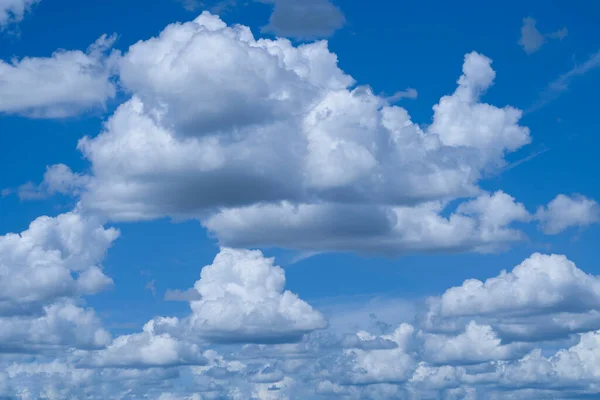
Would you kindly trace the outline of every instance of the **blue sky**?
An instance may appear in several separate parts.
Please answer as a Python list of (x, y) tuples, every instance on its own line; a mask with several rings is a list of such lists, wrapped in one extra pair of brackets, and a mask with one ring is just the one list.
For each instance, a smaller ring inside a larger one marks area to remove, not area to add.
[[(591, 1), (511, 1), (496, 5), (471, 0), (456, 4), (425, 1), (417, 3), (310, 0), (199, 1), (183, 0), (77, 2), (70, 0), (14, 0), (0, 5), (0, 269), (0, 319), (8, 332), (0, 340), (0, 399), (127, 398), (175, 399), (414, 398), (572, 398), (597, 395), (598, 366), (581, 354), (585, 346), (600, 354), (600, 279), (596, 256), (600, 232), (600, 190), (596, 160), (600, 79), (599, 6)], [(551, 371), (519, 380), (524, 368), (537, 367)], [(490, 280), (480, 287), (468, 280)], [(444, 375), (446, 385), (433, 382)]]

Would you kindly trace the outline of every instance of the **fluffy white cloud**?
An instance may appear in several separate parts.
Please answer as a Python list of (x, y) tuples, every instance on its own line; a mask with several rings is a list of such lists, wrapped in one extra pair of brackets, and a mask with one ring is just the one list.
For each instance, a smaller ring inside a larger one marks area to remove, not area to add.
[(547, 234), (557, 234), (571, 227), (583, 227), (600, 222), (600, 205), (595, 201), (580, 195), (570, 197), (560, 194), (545, 207), (540, 207), (535, 216), (539, 221), (543, 232)]
[(54, 217), (40, 217), (31, 223), (28, 229), (19, 234), (11, 233), (0, 236), (0, 324), (3, 328), (0, 333), (0, 353), (37, 353), (60, 352), (62, 348), (94, 349), (110, 344), (111, 336), (102, 326), (101, 320), (92, 309), (80, 307), (82, 296), (95, 294), (113, 285), (113, 280), (104, 274), (100, 265), (106, 251), (119, 234), (115, 229), (106, 229), (96, 217), (86, 215), (77, 210)]
[[(478, 305), (482, 296), (474, 295), (475, 311), (470, 312), (470, 322), (454, 333), (432, 332), (431, 328), (444, 330), (443, 326), (399, 324), (396, 329), (382, 328), (388, 333), (374, 334), (363, 331), (342, 335), (329, 331), (308, 333), (299, 343), (281, 344), (235, 344), (219, 345), (219, 352), (205, 347), (210, 343), (199, 343), (184, 320), (173, 318), (155, 318), (147, 324), (142, 332), (117, 338), (105, 349), (75, 351), (51, 362), (38, 357), (38, 362), (31, 362), (20, 356), (5, 358), (0, 379), (0, 394), (24, 399), (47, 398), (80, 398), (215, 399), (221, 398), (242, 399), (344, 398), (357, 399), (437, 398), (446, 399), (540, 399), (556, 397), (596, 396), (600, 391), (600, 367), (598, 361), (600, 334), (597, 328), (584, 328), (570, 340), (541, 338), (536, 342), (504, 342), (494, 326), (484, 323), (491, 313), (503, 321), (511, 318), (504, 306), (481, 309)], [(282, 297), (278, 275), (260, 253), (225, 249), (203, 276), (210, 292), (250, 298), (260, 293), (269, 300), (271, 291), (263, 287), (279, 287), (278, 296)], [(569, 276), (572, 292), (553, 286), (564, 304), (577, 303), (578, 292), (590, 284), (590, 276), (580, 273), (562, 257), (534, 255), (517, 268), (533, 268), (532, 260), (544, 263), (537, 271), (553, 276)], [(505, 293), (512, 310), (525, 313), (528, 320), (539, 315), (538, 300), (513, 302), (515, 294), (528, 293), (530, 287), (523, 282), (523, 274), (518, 270), (487, 281), (488, 296), (497, 300), (496, 293)], [(248, 310), (238, 299), (226, 303), (234, 309)], [(556, 305), (548, 311), (556, 319), (563, 306)], [(243, 271), (232, 275), (230, 258)], [(537, 277), (542, 286), (548, 286), (548, 279)], [(254, 284), (247, 283), (261, 280), (263, 289)], [(447, 318), (461, 319), (460, 315), (452, 313)], [(550, 291), (538, 286), (533, 291), (544, 292)]]
[(0, 113), (24, 115), (39, 118), (61, 118), (75, 115), (94, 108), (103, 108), (107, 99), (115, 97), (116, 87), (111, 79), (114, 62), (118, 53), (108, 53), (116, 37), (103, 35), (84, 52), (77, 50), (59, 50), (47, 58), (27, 57), (9, 62), (0, 61)]
[[(79, 148), (91, 163), (91, 176), (63, 172), (55, 191), (79, 194), (84, 207), (102, 212), (114, 220), (139, 220), (165, 217), (200, 218), (225, 246), (282, 245), (286, 247), (325, 250), (353, 249), (397, 253), (412, 249), (489, 250), (521, 237), (520, 233), (510, 228), (509, 223), (528, 220), (526, 213), (510, 196), (495, 194), (490, 198), (509, 208), (504, 221), (493, 221), (480, 210), (487, 205), (464, 204), (450, 219), (440, 216), (449, 200), (482, 194), (477, 184), (485, 171), (502, 166), (504, 154), (530, 143), (529, 129), (518, 125), (521, 112), (513, 107), (499, 108), (479, 101), (496, 77), (489, 59), (475, 52), (467, 54), (456, 92), (442, 98), (434, 108), (433, 122), (426, 130), (411, 121), (407, 111), (376, 95), (366, 86), (354, 86), (354, 80), (338, 68), (336, 55), (330, 52), (325, 41), (296, 46), (284, 39), (255, 39), (247, 26), (228, 26), (217, 17), (205, 12), (193, 21), (167, 26), (158, 37), (136, 43), (117, 62), (122, 85), (133, 97), (118, 108), (98, 136), (81, 139)], [(342, 222), (348, 233), (341, 235), (332, 226), (319, 221)], [(288, 221), (285, 234), (281, 234), (279, 220)]]
[(324, 317), (290, 291), (284, 291), (285, 281), (284, 271), (273, 263), (273, 259), (265, 258), (260, 251), (221, 249), (211, 265), (205, 266), (202, 270), (200, 280), (196, 282), (195, 287), (202, 299), (191, 301), (192, 315), (190, 319), (191, 331), (211, 341), (224, 342), (270, 342), (293, 341), (314, 330), (325, 328), (326, 324)]
[(41, 311), (42, 307), (59, 299), (64, 298), (97, 293), (112, 284), (112, 280), (103, 273), (99, 265), (107, 249), (120, 233), (114, 229), (105, 229), (95, 217), (87, 216), (76, 210), (56, 217), (40, 217), (31, 223), (28, 229), (19, 234), (11, 233), (0, 236), (0, 315), (25, 314)]
[(8, 23), (18, 22), (22, 20), (25, 14), (31, 7), (33, 5), (39, 2), (41, 0), (0, 0), (0, 30), (5, 27)]
[[(388, 340), (396, 344), (396, 348), (388, 349), (362, 350), (363, 349), (347, 349), (344, 354), (349, 360), (345, 361), (350, 364), (343, 367), (349, 367), (349, 370), (344, 372), (347, 376), (349, 383), (360, 385), (362, 384), (385, 383), (399, 383), (404, 382), (409, 379), (416, 365), (415, 358), (412, 347), (412, 343), (414, 339), (414, 327), (407, 324), (403, 324), (391, 334), (382, 336), (382, 339)], [(369, 336), (363, 337), (363, 339), (372, 340), (376, 337)]]
[(0, 353), (7, 352), (41, 352), (51, 350), (57, 346), (84, 348), (97, 348), (110, 344), (111, 336), (102, 326), (101, 322), (92, 309), (83, 309), (69, 302), (60, 302), (45, 307), (42, 316), (22, 316), (0, 317), (0, 323), (3, 327), (0, 333)]
[(600, 278), (583, 272), (564, 256), (558, 255), (544, 255), (536, 253), (509, 272), (504, 271), (497, 277), (488, 279), (484, 282), (475, 279), (467, 280), (461, 286), (448, 289), (440, 298), (431, 299), (431, 312), (444, 317), (481, 315), (502, 313), (515, 314), (547, 313), (565, 311), (586, 311), (600, 308)]
[(434, 108), (434, 116), (433, 123), (430, 128), (431, 133), (437, 134), (444, 145), (455, 147), (463, 146), (478, 149), (478, 156), (483, 158), (483, 166), (486, 162), (497, 163), (502, 163), (502, 157), (506, 151), (513, 151), (529, 143), (531, 139), (527, 128), (519, 126), (518, 122), (522, 115), (521, 111), (512, 107), (497, 108), (479, 101), (481, 96), (493, 83), (496, 73), (491, 67), (491, 60), (477, 53), (473, 52), (465, 56), (463, 67), (463, 74), (458, 81), (458, 87), (452, 95), (442, 97), (439, 102)]

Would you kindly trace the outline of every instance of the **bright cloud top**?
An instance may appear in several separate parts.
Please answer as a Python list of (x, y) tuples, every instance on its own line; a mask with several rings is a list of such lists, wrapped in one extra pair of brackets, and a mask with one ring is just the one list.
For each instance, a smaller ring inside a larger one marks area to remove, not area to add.
[(285, 281), (284, 271), (273, 263), (273, 259), (265, 258), (260, 251), (222, 249), (215, 259), (212, 265), (206, 266), (202, 269), (201, 278), (194, 286), (202, 298), (191, 302), (192, 315), (191, 320), (192, 330), (210, 340), (223, 341), (267, 342), (296, 340), (305, 334), (317, 329), (326, 328), (326, 322), (324, 317), (290, 291), (284, 291)]

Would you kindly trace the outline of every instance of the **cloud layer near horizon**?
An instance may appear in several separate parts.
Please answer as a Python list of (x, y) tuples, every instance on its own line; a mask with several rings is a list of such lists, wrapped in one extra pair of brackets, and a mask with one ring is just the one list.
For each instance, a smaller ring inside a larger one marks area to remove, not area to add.
[[(0, 395), (22, 399), (102, 398), (145, 399), (270, 399), (321, 398), (380, 399), (439, 398), (447, 399), (512, 398), (542, 399), (557, 394), (573, 396), (598, 394), (600, 375), (594, 354), (600, 353), (600, 277), (585, 274), (564, 256), (535, 254), (513, 269), (483, 282), (471, 280), (427, 300), (425, 306), (415, 306), (416, 314), (409, 319), (384, 313), (385, 303), (374, 304), (363, 331), (337, 325), (330, 327), (321, 313), (284, 288), (284, 272), (260, 252), (223, 248), (212, 263), (202, 268), (200, 280), (193, 286), (200, 296), (190, 300), (190, 314), (184, 318), (154, 317), (140, 332), (111, 338), (91, 309), (83, 310), (65, 299), (59, 302), (49, 297), (40, 316), (14, 315), (0, 318), (7, 329), (0, 336), (3, 371), (0, 375)], [(62, 238), (70, 238), (72, 252), (79, 248), (74, 238), (83, 231), (74, 214), (67, 214), (56, 222), (67, 219), (73, 222), (59, 227)], [(95, 229), (94, 237), (115, 238), (114, 232)], [(5, 285), (17, 283), (10, 275), (0, 280)], [(96, 260), (100, 253), (94, 250), (84, 260)], [(20, 244), (11, 242), (2, 246), (4, 252)], [(34, 226), (21, 237), (33, 237)], [(361, 309), (353, 319), (365, 318)]]

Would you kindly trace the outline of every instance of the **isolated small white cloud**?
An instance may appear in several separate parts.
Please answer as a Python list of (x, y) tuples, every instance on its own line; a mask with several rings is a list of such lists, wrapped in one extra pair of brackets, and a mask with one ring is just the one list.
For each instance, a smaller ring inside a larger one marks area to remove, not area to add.
[(89, 110), (104, 108), (107, 100), (116, 97), (116, 85), (111, 79), (114, 63), (118, 53), (109, 53), (116, 36), (103, 35), (84, 52), (77, 50), (58, 50), (49, 57), (27, 57), (9, 62), (0, 61), (0, 114), (17, 114), (37, 118), (62, 118), (76, 115)]
[(536, 20), (530, 17), (523, 18), (523, 24), (521, 28), (521, 35), (518, 43), (528, 55), (538, 51), (547, 42), (548, 38), (562, 40), (568, 35), (568, 31), (566, 27), (554, 32), (546, 34), (541, 33), (536, 26)]
[(547, 206), (539, 208), (534, 217), (539, 221), (541, 230), (546, 234), (557, 234), (571, 227), (585, 227), (600, 222), (600, 205), (595, 201), (580, 195), (571, 196), (571, 197), (561, 194), (552, 200)]

